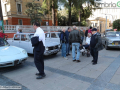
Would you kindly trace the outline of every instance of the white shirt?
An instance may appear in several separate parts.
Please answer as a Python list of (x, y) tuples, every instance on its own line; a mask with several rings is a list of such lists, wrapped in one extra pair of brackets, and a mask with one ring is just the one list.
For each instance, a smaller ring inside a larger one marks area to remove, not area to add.
[(36, 29), (36, 31), (34, 35), (35, 36), (39, 36), (39, 41), (42, 41), (44, 46), (45, 46), (45, 34), (43, 30), (39, 27)]
[(90, 41), (91, 37), (87, 37), (86, 39), (86, 43), (89, 44), (90, 44)]

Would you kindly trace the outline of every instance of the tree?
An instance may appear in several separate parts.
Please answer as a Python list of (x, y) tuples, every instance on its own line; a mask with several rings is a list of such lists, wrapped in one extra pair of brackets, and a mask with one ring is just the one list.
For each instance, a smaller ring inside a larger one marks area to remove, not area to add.
[[(94, 4), (94, 0), (75, 0), (73, 3), (74, 7), (78, 10), (79, 16), (78, 15), (79, 19), (79, 25), (82, 25), (83, 21), (84, 23), (86, 19), (89, 18), (92, 13), (92, 10), (96, 10), (94, 9), (93, 8)], [(86, 2), (87, 5), (84, 7), (84, 6)]]
[(68, 16), (69, 18), (68, 17), (69, 25), (70, 27), (71, 25), (71, 9), (73, 5), (72, 5), (75, 0), (59, 0), (59, 2), (63, 3), (66, 8), (68, 8)]
[(117, 29), (117, 31), (120, 31), (120, 19), (116, 20), (113, 22), (113, 29)]
[[(45, 9), (49, 11), (47, 12), (51, 11), (52, 13), (52, 23), (55, 27), (57, 18), (56, 15), (58, 7), (58, 0), (44, 0), (44, 4), (46, 4), (46, 5)], [(49, 9), (48, 10), (48, 8), (49, 8)]]
[(26, 4), (27, 10), (26, 8), (25, 13), (31, 18), (31, 22), (33, 25), (33, 22), (38, 21), (36, 22), (41, 22), (42, 21), (41, 18), (44, 17), (43, 11), (44, 13), (44, 11), (41, 7), (39, 3), (35, 3), (35, 0), (32, 1), (34, 2), (30, 2)]
[[(69, 12), (68, 10), (69, 14), (69, 17), (68, 15), (69, 19), (69, 25), (71, 25), (71, 18), (72, 12), (71, 12), (73, 7), (75, 7), (76, 10), (75, 10), (77, 13), (79, 19), (78, 22), (79, 20), (79, 25), (82, 25), (83, 21), (84, 23), (86, 19), (89, 18), (89, 17), (92, 13), (93, 8), (94, 4), (94, 0), (59, 0), (59, 2), (63, 3), (66, 8), (68, 8)], [(87, 5), (89, 6), (84, 7), (84, 5), (87, 1)]]

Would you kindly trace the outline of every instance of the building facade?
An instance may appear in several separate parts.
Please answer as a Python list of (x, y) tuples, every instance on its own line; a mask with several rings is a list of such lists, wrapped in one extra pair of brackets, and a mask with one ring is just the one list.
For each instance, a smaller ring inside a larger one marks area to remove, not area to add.
[[(28, 2), (32, 2), (34, 0), (1, 0), (2, 8), (3, 15), (4, 25), (31, 25), (30, 20), (30, 19), (25, 13), (26, 8), (27, 10), (26, 5)], [(49, 15), (45, 15), (45, 18), (42, 18), (42, 20), (41, 25), (46, 26), (47, 25), (52, 26), (52, 17)], [(41, 6), (44, 0), (35, 0), (35, 3), (40, 3)]]
[[(96, 27), (100, 30), (98, 31), (104, 32), (106, 28), (106, 17), (107, 19), (107, 29), (111, 29), (112, 27), (113, 21), (118, 20), (116, 19), (120, 19), (120, 15), (119, 11), (120, 13), (120, 8), (118, 8), (114, 7), (116, 8), (109, 7), (111, 8), (107, 8), (103, 7), (105, 8), (99, 8), (101, 9), (97, 8), (96, 9), (95, 11), (94, 9), (92, 15), (88, 18), (88, 22), (89, 20), (91, 22), (91, 26)], [(102, 0), (95, 0), (96, 2), (100, 1), (99, 2), (103, 3), (103, 5), (108, 5), (106, 4), (112, 5), (110, 4), (111, 2), (114, 3), (112, 2), (116, 3), (116, 1), (112, 1), (108, 0), (110, 1)]]

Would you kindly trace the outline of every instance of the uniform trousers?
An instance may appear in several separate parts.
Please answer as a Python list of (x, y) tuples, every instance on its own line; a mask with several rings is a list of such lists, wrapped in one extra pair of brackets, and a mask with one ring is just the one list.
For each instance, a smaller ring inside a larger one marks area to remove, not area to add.
[(93, 62), (96, 63), (97, 63), (98, 59), (98, 51), (94, 48), (90, 47), (90, 51), (93, 58)]

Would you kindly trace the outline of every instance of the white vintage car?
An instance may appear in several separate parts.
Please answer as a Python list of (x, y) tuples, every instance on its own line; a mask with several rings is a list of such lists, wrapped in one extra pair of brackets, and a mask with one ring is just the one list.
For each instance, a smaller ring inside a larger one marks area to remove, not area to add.
[[(18, 34), (14, 34), (14, 36), (12, 40), (7, 40), (10, 44), (11, 45), (19, 47), (24, 49), (28, 52), (26, 53), (34, 54), (34, 48), (33, 48), (31, 43), (31, 39), (34, 35), (34, 33), (20, 33)], [(60, 43), (55, 41), (52, 39), (48, 39), (46, 37), (45, 44), (45, 50), (44, 54), (45, 56), (50, 55), (56, 55), (60, 50)], [(47, 37), (49, 35), (45, 36)]]
[(28, 57), (27, 53), (24, 49), (13, 46), (10, 46), (8, 42), (5, 40), (1, 38), (0, 39), (0, 68), (3, 67), (15, 66), (24, 62)]

